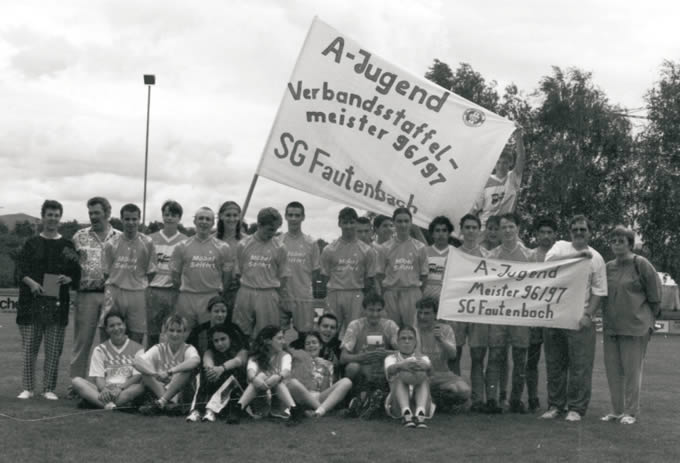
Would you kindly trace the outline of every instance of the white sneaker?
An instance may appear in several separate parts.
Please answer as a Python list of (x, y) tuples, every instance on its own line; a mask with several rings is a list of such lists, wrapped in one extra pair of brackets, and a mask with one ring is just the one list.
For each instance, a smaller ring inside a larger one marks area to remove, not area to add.
[(200, 414), (197, 410), (193, 410), (186, 418), (186, 421), (189, 422), (196, 422), (200, 420)]
[(578, 413), (574, 411), (569, 411), (566, 417), (565, 416), (565, 421), (574, 422), (582, 421), (581, 420), (581, 415)]
[(203, 421), (214, 422), (215, 422), (216, 418), (215, 414), (213, 411), (209, 410), (207, 410), (203, 418), (202, 419)]
[(27, 390), (23, 390), (17, 397), (19, 399), (25, 400), (28, 399), (33, 398), (34, 394), (33, 392)]
[(551, 407), (538, 418), (543, 419), (554, 419), (558, 416), (560, 415), (560, 410), (555, 407)]
[(105, 410), (112, 410), (118, 407), (116, 405), (114, 402), (108, 402), (104, 407)]
[(54, 401), (58, 400), (58, 396), (53, 392), (51, 391), (47, 391), (42, 394), (42, 395), (45, 399)]
[(621, 414), (617, 414), (611, 413), (600, 418), (600, 420), (606, 422), (611, 422), (618, 421), (625, 415)]
[(634, 424), (636, 423), (636, 419), (634, 416), (628, 415), (623, 415), (620, 421), (621, 424), (625, 424), (627, 425)]

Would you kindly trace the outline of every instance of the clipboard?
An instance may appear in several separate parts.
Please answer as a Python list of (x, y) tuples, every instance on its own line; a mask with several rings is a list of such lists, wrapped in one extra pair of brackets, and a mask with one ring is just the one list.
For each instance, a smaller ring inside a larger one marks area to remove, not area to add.
[(58, 281), (59, 275), (55, 274), (46, 273), (44, 275), (42, 284), (43, 290), (43, 296), (59, 298), (61, 285)]

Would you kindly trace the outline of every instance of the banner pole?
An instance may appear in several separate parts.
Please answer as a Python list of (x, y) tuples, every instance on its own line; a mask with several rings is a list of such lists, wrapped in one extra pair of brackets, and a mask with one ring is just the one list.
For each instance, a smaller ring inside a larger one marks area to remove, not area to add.
[(243, 206), (241, 216), (243, 221), (244, 217), (245, 218), (254, 189), (258, 179), (258, 174), (256, 173), (253, 177)]

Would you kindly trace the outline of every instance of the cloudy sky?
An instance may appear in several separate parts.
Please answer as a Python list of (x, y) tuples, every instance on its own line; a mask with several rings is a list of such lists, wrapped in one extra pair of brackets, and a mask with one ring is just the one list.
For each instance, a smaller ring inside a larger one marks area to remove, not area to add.
[[(43, 198), (62, 200), (66, 219), (87, 220), (85, 200), (94, 195), (107, 196), (117, 211), (124, 202), (142, 202), (147, 89), (141, 75), (154, 72), (158, 84), (152, 89), (149, 164), (148, 220), (160, 218), (159, 206), (166, 198), (176, 198), (190, 211), (207, 204), (215, 208), (226, 199), (243, 202), (288, 79), (312, 18), (316, 15), (373, 52), (421, 76), (436, 57), (454, 67), (465, 61), (501, 87), (512, 81), (529, 93), (554, 64), (565, 68), (573, 65), (593, 72), (595, 81), (613, 101), (631, 109), (643, 106), (642, 94), (653, 85), (663, 59), (680, 60), (680, 36), (677, 29), (680, 4), (660, 0), (636, 1), (572, 0), (568, 4), (535, 0), (470, 2), (373, 0), (311, 1), (220, 0), (210, 1), (38, 1), (4, 2), (0, 19), (0, 208), (0, 214), (23, 212), (38, 216)], [(336, 235), (335, 215), (342, 206), (260, 179), (247, 218), (251, 222), (257, 209), (271, 205), (281, 208), (290, 200), (301, 200), (307, 207), (306, 232), (328, 239)], [(188, 225), (192, 217), (188, 212), (183, 222)]]

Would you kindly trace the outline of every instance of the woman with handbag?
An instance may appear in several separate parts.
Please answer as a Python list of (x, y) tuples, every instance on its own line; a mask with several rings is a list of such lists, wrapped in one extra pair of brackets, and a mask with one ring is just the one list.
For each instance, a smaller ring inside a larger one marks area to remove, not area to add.
[(611, 232), (611, 247), (616, 259), (606, 263), (608, 294), (603, 311), (605, 368), (609, 387), (613, 411), (602, 418), (602, 421), (615, 421), (625, 424), (633, 424), (637, 421), (639, 413), (639, 398), (644, 358), (655, 320), (660, 315), (661, 282), (655, 269), (648, 260), (633, 253), (634, 232), (620, 225)]
[(58, 364), (63, 349), (65, 328), (68, 322), (70, 300), (69, 286), (78, 280), (80, 272), (78, 255), (72, 242), (59, 234), (58, 228), (64, 208), (58, 201), (47, 200), (42, 204), (41, 215), (43, 229), (41, 233), (28, 239), (20, 251), (17, 261), (17, 271), (20, 281), (19, 296), (16, 319), (22, 339), (23, 363), (23, 392), (19, 393), (18, 399), (28, 399), (34, 396), (34, 385), (35, 365), (43, 336), (45, 340), (45, 358), (43, 380), (43, 397), (49, 400), (58, 400), (55, 390), (57, 382)]

